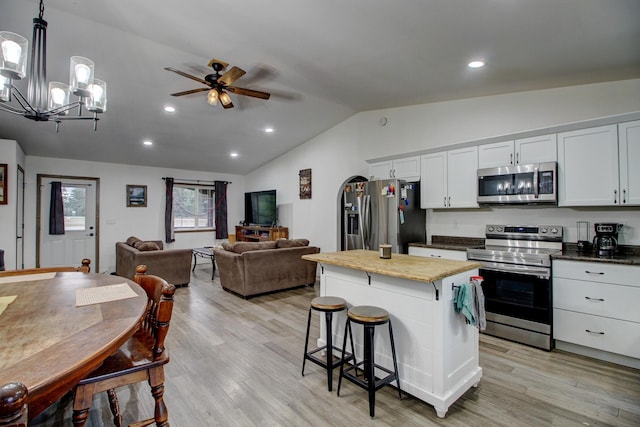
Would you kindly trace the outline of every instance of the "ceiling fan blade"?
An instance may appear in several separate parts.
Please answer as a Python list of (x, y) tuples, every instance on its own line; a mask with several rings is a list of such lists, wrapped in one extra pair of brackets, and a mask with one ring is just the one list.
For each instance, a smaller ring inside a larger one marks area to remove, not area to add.
[(229, 85), (239, 78), (243, 76), (246, 72), (238, 67), (234, 66), (232, 68), (220, 77), (217, 81), (225, 86)]
[(171, 67), (165, 67), (164, 69), (175, 73), (187, 78), (197, 81), (206, 85), (209, 86), (208, 82), (198, 77), (196, 77), (176, 69)]
[(264, 99), (269, 99), (271, 94), (264, 92), (244, 88), (229, 86), (225, 88), (225, 89), (232, 93), (239, 95), (243, 95), (248, 96)]
[(200, 88), (198, 89), (194, 89), (176, 93), (171, 94), (171, 96), (180, 96), (192, 94), (202, 92), (212, 90), (209, 88)]

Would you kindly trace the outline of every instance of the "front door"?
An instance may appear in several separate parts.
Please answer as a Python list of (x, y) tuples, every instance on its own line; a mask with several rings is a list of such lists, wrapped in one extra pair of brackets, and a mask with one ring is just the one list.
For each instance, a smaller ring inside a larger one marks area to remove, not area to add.
[[(38, 175), (39, 208), (37, 266), (41, 267), (62, 266), (79, 266), (83, 258), (90, 258), (92, 271), (99, 271), (97, 256), (97, 198), (99, 179), (95, 178), (79, 178), (75, 177)], [(54, 180), (62, 183), (62, 194), (64, 210), (64, 234), (49, 234), (49, 218), (51, 202), (51, 184)]]

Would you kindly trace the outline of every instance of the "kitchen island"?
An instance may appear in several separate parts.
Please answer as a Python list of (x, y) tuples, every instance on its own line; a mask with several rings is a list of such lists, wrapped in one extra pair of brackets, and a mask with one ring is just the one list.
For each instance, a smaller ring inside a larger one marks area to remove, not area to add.
[[(476, 275), (481, 264), (476, 262), (435, 259), (393, 253), (391, 259), (381, 259), (376, 251), (352, 250), (339, 252), (304, 255), (303, 259), (319, 262), (321, 270), (320, 296), (337, 296), (345, 299), (349, 306), (360, 305), (372, 305), (381, 307), (389, 312), (392, 322), (397, 355), (401, 389), (406, 392), (434, 406), (438, 417), (444, 417), (449, 407), (471, 387), (477, 385), (482, 375), (482, 370), (479, 366), (478, 328), (467, 324), (463, 318), (454, 311), (453, 298), (455, 286), (469, 282), (470, 276)], [(387, 328), (378, 328), (376, 332), (375, 353), (376, 362), (389, 369), (393, 368), (388, 332)], [(340, 312), (334, 320), (334, 343), (342, 344), (347, 312)], [(362, 328), (353, 328), (358, 360), (362, 359)], [(325, 345), (326, 332), (321, 321), (321, 334), (318, 345)]]

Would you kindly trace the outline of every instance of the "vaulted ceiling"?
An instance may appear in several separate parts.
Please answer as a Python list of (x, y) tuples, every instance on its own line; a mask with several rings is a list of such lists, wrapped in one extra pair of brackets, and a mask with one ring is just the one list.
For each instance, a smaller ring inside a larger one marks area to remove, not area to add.
[[(27, 155), (46, 156), (218, 172), (245, 174), (360, 111), (495, 94), (640, 77), (640, 1), (636, 0), (321, 0), (217, 0), (138, 0), (116, 1), (45, 0), (44, 19), (48, 21), (48, 80), (68, 81), (69, 56), (87, 56), (95, 62), (96, 76), (108, 82), (108, 109), (93, 132), (90, 122), (63, 122), (58, 134), (53, 123), (34, 122), (0, 111), (0, 138), (18, 140)], [(235, 108), (227, 110), (206, 103), (206, 92), (173, 98), (169, 94), (204, 86), (163, 69), (170, 66), (202, 78), (211, 71), (206, 66), (211, 58), (219, 58), (248, 72), (233, 84), (272, 93), (268, 101), (231, 94)], [(38, 2), (31, 0), (0, 0), (0, 30), (16, 32), (31, 40), (32, 20), (38, 13)], [(480, 69), (468, 69), (467, 62), (482, 58), (487, 65)], [(168, 115), (162, 108), (169, 103), (177, 112)], [(154, 141), (151, 147), (142, 146), (144, 138)], [(274, 133), (264, 133), (265, 127), (273, 127)], [(17, 85), (26, 90), (25, 79)]]

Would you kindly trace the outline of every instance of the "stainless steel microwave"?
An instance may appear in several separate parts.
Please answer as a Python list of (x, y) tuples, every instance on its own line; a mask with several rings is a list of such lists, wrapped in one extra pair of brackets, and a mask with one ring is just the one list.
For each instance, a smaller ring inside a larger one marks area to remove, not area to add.
[(477, 200), (479, 204), (557, 204), (557, 162), (545, 162), (544, 163), (508, 166), (494, 168), (478, 169), (477, 173), (478, 179), (478, 193)]

